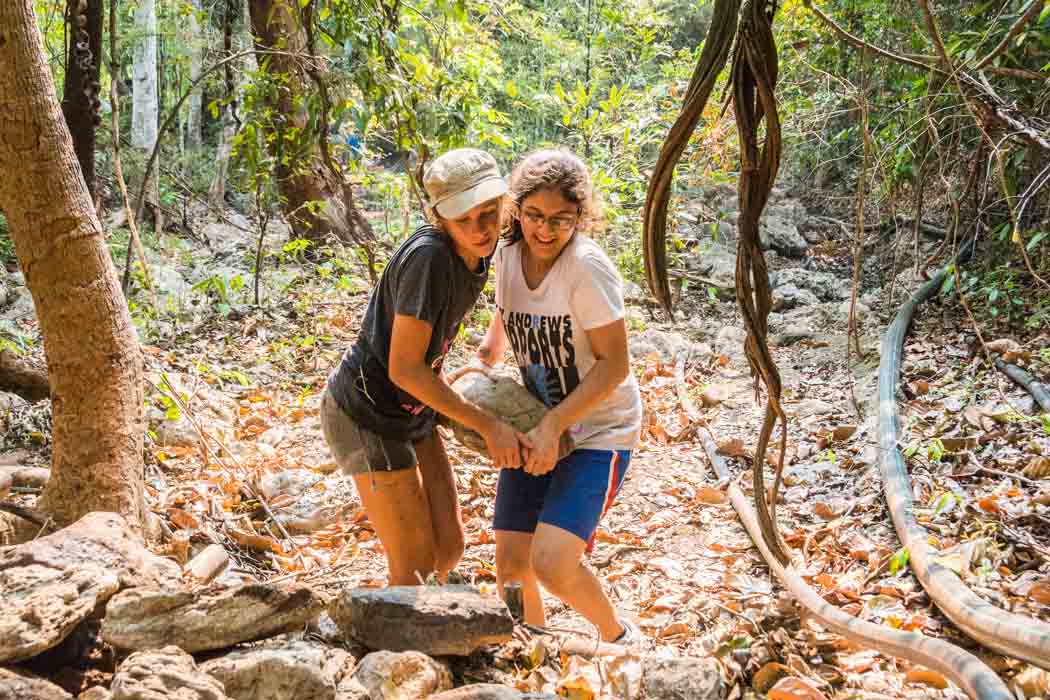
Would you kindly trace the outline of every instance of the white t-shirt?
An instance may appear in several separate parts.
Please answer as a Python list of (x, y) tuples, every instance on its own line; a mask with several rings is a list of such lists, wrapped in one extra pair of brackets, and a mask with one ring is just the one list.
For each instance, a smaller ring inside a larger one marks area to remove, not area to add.
[[(522, 241), (500, 247), (495, 254), (496, 301), (525, 386), (549, 407), (555, 406), (581, 382), (596, 362), (586, 332), (625, 317), (622, 282), (613, 264), (598, 244), (577, 232), (564, 249), (540, 285), (534, 290), (528, 289), (522, 268), (521, 253), (526, 244)], [(601, 404), (570, 430), (577, 448), (609, 450), (630, 450), (635, 448), (640, 435), (642, 408), (640, 392), (632, 372)]]

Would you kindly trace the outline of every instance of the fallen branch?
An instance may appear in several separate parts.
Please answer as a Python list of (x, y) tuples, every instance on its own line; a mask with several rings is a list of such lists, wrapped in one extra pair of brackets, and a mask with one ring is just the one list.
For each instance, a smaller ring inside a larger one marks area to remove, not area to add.
[[(909, 565), (933, 602), (953, 623), (969, 636), (990, 648), (1045, 668), (1050, 668), (1050, 625), (1037, 619), (1015, 614), (992, 605), (978, 596), (950, 569), (936, 561), (937, 553), (929, 543), (927, 530), (915, 518), (911, 482), (905, 461), (899, 449), (899, 417), (896, 401), (904, 339), (917, 307), (938, 292), (951, 266), (942, 269), (902, 305), (883, 340), (879, 373), (879, 421), (880, 467), (886, 499), (897, 532), (903, 546), (909, 552)], [(972, 242), (963, 248), (953, 265), (957, 265), (972, 253)]]
[(728, 495), (743, 525), (769, 567), (799, 603), (805, 607), (824, 628), (832, 631), (861, 646), (901, 658), (937, 671), (960, 687), (974, 700), (1005, 700), (1014, 697), (1001, 679), (975, 656), (943, 640), (929, 637), (917, 632), (908, 632), (862, 620), (846, 613), (826, 601), (807, 583), (793, 566), (782, 565), (766, 546), (758, 522), (747, 497), (731, 478), (729, 471), (712, 438), (706, 432), (702, 437), (704, 449), (719, 480), (729, 482)]
[(34, 524), (42, 528), (46, 524), (47, 519), (33, 511), (11, 503), (4, 502), (0, 502), (0, 511), (6, 512), (21, 518)]

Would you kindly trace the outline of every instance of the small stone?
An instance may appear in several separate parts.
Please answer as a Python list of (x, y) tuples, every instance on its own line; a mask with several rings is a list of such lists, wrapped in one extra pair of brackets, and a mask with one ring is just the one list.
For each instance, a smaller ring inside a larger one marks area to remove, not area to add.
[(390, 651), (376, 651), (363, 658), (349, 683), (345, 682), (340, 686), (338, 700), (353, 700), (358, 696), (354, 691), (363, 692), (363, 696), (369, 700), (386, 700), (390, 698), (399, 698), (403, 700), (419, 700), (452, 688), (452, 679), (449, 670), (443, 665), (426, 655), (417, 651), (396, 652)]
[[(315, 485), (324, 478), (320, 475), (303, 469), (287, 469), (279, 472), (268, 474), (261, 479), (260, 488), (264, 497), (268, 499), (272, 499), (281, 494), (296, 496)], [(267, 431), (263, 436), (267, 435), (271, 431)]]
[(660, 658), (647, 657), (642, 661), (642, 686), (645, 697), (663, 700), (721, 700), (726, 693), (718, 663), (715, 659), (690, 657)]
[(381, 589), (345, 589), (329, 608), (329, 613), (345, 634), (369, 648), (398, 651), (415, 650), (434, 655), (469, 655), (482, 646), (506, 642), (512, 638), (514, 624), (506, 605), (497, 598), (483, 596), (471, 586), (452, 585), (448, 586), (400, 586)]
[(792, 284), (785, 284), (773, 290), (772, 305), (773, 310), (779, 311), (796, 308), (802, 306), (812, 306), (820, 303), (819, 299), (810, 290), (800, 288)]
[(112, 694), (108, 689), (102, 686), (96, 686), (82, 692), (77, 696), (77, 700), (112, 700)]
[(797, 404), (794, 413), (797, 418), (804, 418), (814, 416), (831, 414), (836, 412), (835, 407), (830, 403), (817, 399), (804, 399)]
[(101, 632), (106, 642), (120, 649), (146, 649), (172, 644), (190, 653), (226, 648), (238, 643), (262, 639), (304, 627), (323, 610), (323, 601), (309, 588), (296, 586), (281, 588), (264, 584), (251, 584), (232, 588), (215, 594), (205, 594), (144, 589), (133, 589), (121, 592), (109, 601)]
[(22, 670), (0, 667), (0, 700), (72, 700), (73, 696), (58, 686)]
[(163, 648), (133, 653), (118, 667), (111, 686), (112, 700), (165, 700), (169, 698), (180, 700), (228, 700), (221, 682), (200, 670), (190, 655), (175, 646), (167, 646)]
[(742, 356), (744, 351), (744, 343), (746, 339), (746, 333), (743, 328), (732, 326), (724, 326), (718, 333), (714, 345), (714, 352), (718, 355), (722, 355), (730, 357), (737, 356)]
[(809, 340), (813, 338), (813, 332), (803, 326), (795, 325), (790, 325), (781, 332), (775, 335), (773, 339), (773, 344), (780, 347), (784, 347), (793, 345), (804, 340)]
[(798, 268), (789, 268), (775, 271), (769, 274), (770, 284), (774, 290), (779, 287), (789, 285), (812, 292), (820, 301), (825, 302), (839, 301), (848, 297), (851, 290), (850, 282), (828, 272)]
[(272, 644), (268, 646), (238, 650), (201, 664), (200, 670), (212, 676), (221, 682), (230, 700), (282, 700), (286, 698), (298, 700), (335, 700), (338, 685), (354, 670), (354, 658), (343, 650), (308, 641), (293, 641)]
[(28, 408), (29, 404), (26, 400), (17, 394), (0, 391), (0, 418), (8, 413), (22, 410)]

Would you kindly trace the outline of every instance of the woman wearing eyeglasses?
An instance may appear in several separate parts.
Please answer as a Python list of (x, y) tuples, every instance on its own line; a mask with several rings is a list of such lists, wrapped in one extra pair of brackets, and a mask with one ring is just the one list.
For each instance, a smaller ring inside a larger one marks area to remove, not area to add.
[[(588, 170), (580, 158), (565, 150), (545, 150), (528, 155), (512, 174), (509, 195), (512, 201), (510, 229), (495, 256), (497, 313), (478, 352), (478, 359), (489, 367), (502, 359), (509, 344), (527, 388), (551, 409), (529, 434), (523, 469), (502, 469), (499, 479), (495, 510), (497, 576), (500, 584), (520, 582), (524, 593), (525, 621), (542, 626), (546, 620), (538, 583), (596, 625), (603, 640), (621, 643), (635, 642), (640, 634), (634, 625), (618, 616), (596, 576), (581, 561), (599, 522), (618, 492), (640, 433), (642, 410), (639, 388), (630, 370), (621, 279), (610, 259), (586, 234), (603, 222)], [(560, 436), (568, 430), (577, 449), (558, 461)]]

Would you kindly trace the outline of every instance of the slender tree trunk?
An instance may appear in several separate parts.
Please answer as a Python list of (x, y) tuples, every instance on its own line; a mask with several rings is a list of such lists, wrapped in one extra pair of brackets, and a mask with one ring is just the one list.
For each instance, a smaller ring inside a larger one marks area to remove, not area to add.
[[(197, 80), (201, 73), (204, 48), (203, 35), (196, 15), (200, 10), (200, 0), (192, 0), (192, 10), (189, 14), (187, 25), (187, 34), (189, 41), (190, 58), (189, 63), (189, 78), (191, 83)], [(197, 151), (202, 147), (202, 131), (201, 127), (202, 105), (202, 88), (193, 91), (188, 101), (188, 109), (186, 123), (186, 142), (188, 150)]]
[[(139, 0), (135, 16), (135, 25), (139, 38), (134, 51), (133, 68), (133, 91), (131, 143), (133, 147), (142, 151), (145, 163), (157, 140), (159, 128), (159, 107), (157, 61), (157, 29), (156, 0)], [(159, 212), (158, 169), (156, 163), (150, 172), (142, 175), (148, 179), (147, 200), (153, 209), (156, 223), (155, 230), (159, 233), (161, 226)]]
[[(270, 103), (276, 116), (275, 138), (268, 139), (277, 163), (276, 169), (277, 185), (282, 198), (282, 210), (292, 229), (292, 236), (320, 242), (332, 235), (349, 241), (349, 232), (357, 230), (352, 202), (347, 205), (340, 198), (340, 186), (326, 169), (316, 148), (310, 150), (311, 155), (303, 161), (289, 161), (281, 156), (282, 136), (293, 129), (309, 129), (308, 114), (296, 105), (306, 90), (308, 77), (302, 66), (306, 52), (306, 36), (300, 23), (296, 0), (249, 0), (251, 28), (257, 50), (276, 50), (284, 53), (259, 56), (259, 65), (272, 76), (280, 76), (282, 87)], [(320, 209), (307, 205), (311, 202), (324, 202)]]
[(64, 525), (91, 511), (104, 510), (122, 513), (137, 530), (143, 520), (143, 420), (142, 357), (101, 227), (74, 154), (72, 139), (64, 122), (38, 30), (32, 0), (0, 1), (0, 66), (0, 92), (4, 97), (4, 116), (0, 121), (0, 204), (10, 223), (10, 234), (38, 314), (50, 376), (54, 437), (52, 473), (39, 505)]
[(79, 12), (79, 3), (75, 1), (70, 4), (73, 9), (70, 19), (70, 38), (63, 93), (62, 110), (73, 140), (74, 148), (85, 181), (94, 200), (96, 186), (95, 163), (96, 128), (99, 122), (99, 82), (100, 70), (103, 4), (101, 0), (86, 0), (83, 13)]

